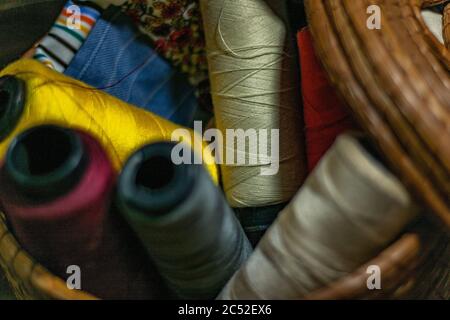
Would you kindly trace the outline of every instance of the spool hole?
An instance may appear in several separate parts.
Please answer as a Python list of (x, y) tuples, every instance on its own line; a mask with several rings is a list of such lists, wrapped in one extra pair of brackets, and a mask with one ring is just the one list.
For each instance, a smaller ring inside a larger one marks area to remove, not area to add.
[(10, 95), (9, 92), (0, 89), (0, 119), (1, 119), (6, 115), (8, 103), (10, 99)]
[(141, 165), (137, 173), (136, 178), (136, 185), (152, 190), (156, 190), (161, 189), (169, 184), (173, 180), (175, 172), (174, 171), (174, 166), (171, 160), (168, 158), (160, 156), (154, 156), (144, 161)]
[(16, 168), (24, 174), (35, 176), (48, 174), (58, 169), (67, 161), (71, 154), (72, 150), (72, 146), (70, 136), (65, 132), (56, 128), (42, 128), (26, 136), (17, 147), (19, 148), (17, 155), (23, 160), (16, 161)]

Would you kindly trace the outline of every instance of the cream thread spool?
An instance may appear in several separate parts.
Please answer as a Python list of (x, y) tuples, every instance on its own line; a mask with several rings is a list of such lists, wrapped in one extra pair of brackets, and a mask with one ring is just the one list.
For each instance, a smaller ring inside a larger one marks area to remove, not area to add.
[[(301, 133), (302, 121), (298, 96), (298, 86), (294, 73), (295, 57), (288, 52), (289, 48), (286, 32), (286, 27), (283, 22), (263, 0), (201, 0), (201, 6), (205, 27), (208, 60), (217, 127), (225, 133), (225, 129), (269, 129), (279, 129), (280, 142), (279, 149), (279, 172), (271, 176), (261, 176), (261, 168), (269, 167), (271, 159), (261, 155), (267, 152), (247, 148), (237, 152), (244, 152), (247, 156), (259, 154), (258, 165), (235, 165), (225, 164), (221, 166), (225, 193), (232, 207), (258, 207), (277, 204), (289, 201), (303, 182), (304, 168), (303, 139)], [(223, 144), (228, 145), (226, 137)], [(225, 150), (233, 153), (237, 150)]]
[(321, 161), (300, 191), (287, 208), (280, 213), (279, 217), (265, 235), (249, 260), (233, 277), (219, 296), (219, 299), (297, 299), (354, 271), (372, 258), (394, 239), (408, 223), (412, 221), (417, 212), (408, 193), (399, 180), (374, 160), (351, 135), (342, 135)]

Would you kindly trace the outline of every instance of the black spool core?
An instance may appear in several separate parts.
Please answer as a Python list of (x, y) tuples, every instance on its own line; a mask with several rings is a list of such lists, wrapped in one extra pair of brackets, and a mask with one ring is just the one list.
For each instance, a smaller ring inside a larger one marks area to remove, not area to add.
[(7, 108), (8, 101), (10, 100), (10, 95), (8, 91), (1, 89), (0, 90), (0, 118), (2, 118), (5, 116)]
[(14, 140), (9, 149), (6, 159), (6, 170), (10, 178), (20, 192), (27, 196), (38, 199), (47, 200), (66, 193), (78, 182), (83, 173), (85, 166), (85, 157), (83, 144), (78, 134), (72, 131), (54, 126), (41, 126), (28, 130), (21, 134)]
[(49, 127), (47, 127), (36, 131), (32, 134), (26, 136), (17, 147), (19, 152), (27, 161), (16, 161), (16, 168), (23, 174), (27, 174), (31, 176), (41, 176), (49, 174), (55, 171), (64, 164), (70, 156), (71, 150), (71, 144), (69, 135), (59, 133), (55, 134), (55, 130)]
[(138, 169), (136, 176), (136, 185), (153, 190), (161, 189), (170, 184), (174, 177), (175, 171), (173, 163), (168, 159), (162, 156), (155, 156), (146, 160), (142, 163)]
[(122, 171), (118, 184), (119, 200), (125, 207), (129, 207), (151, 216), (159, 216), (167, 214), (186, 199), (193, 187), (197, 175), (198, 165), (194, 165), (182, 164), (178, 165), (174, 164), (171, 158), (171, 152), (175, 144), (166, 142), (162, 142), (149, 145), (136, 152), (128, 161)]
[(16, 126), (21, 116), (24, 109), (26, 92), (25, 83), (21, 80), (13, 76), (5, 76), (0, 78), (0, 142), (6, 138), (13, 130)]

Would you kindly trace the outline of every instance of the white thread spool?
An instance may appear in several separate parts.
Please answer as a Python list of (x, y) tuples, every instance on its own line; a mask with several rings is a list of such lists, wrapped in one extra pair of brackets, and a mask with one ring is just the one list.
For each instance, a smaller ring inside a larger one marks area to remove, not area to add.
[[(261, 176), (261, 168), (270, 168), (271, 160), (262, 154), (271, 154), (251, 147), (244, 150), (242, 145), (225, 152), (237, 152), (260, 156), (257, 164), (232, 165), (226, 164), (221, 166), (225, 192), (228, 200), (233, 207), (257, 207), (282, 203), (290, 200), (303, 182), (304, 172), (304, 156), (303, 139), (301, 133), (302, 121), (298, 96), (299, 90), (295, 74), (295, 55), (288, 52), (289, 48), (286, 33), (286, 27), (282, 21), (263, 0), (201, 0), (201, 6), (204, 22), (210, 75), (217, 127), (224, 135), (226, 129), (256, 129), (268, 129), (269, 135), (272, 129), (279, 129), (279, 170), (277, 174), (269, 176)], [(225, 136), (224, 143), (227, 147), (228, 142)]]
[(279, 217), (265, 235), (249, 260), (233, 277), (219, 296), (219, 299), (297, 299), (354, 271), (363, 264), (367, 262), (388, 245), (415, 216), (416, 212), (411, 199), (403, 185), (390, 173), (372, 158), (361, 146), (356, 139), (348, 135), (342, 135), (328, 152), (297, 195), (286, 209), (280, 213)]

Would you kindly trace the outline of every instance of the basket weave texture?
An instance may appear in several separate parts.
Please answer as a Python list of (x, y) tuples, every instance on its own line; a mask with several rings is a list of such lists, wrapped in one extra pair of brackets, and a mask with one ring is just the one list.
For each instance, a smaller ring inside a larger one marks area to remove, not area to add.
[(450, 3), (448, 4), (447, 4), (444, 10), (443, 19), (443, 36), (446, 48), (450, 50)]
[[(417, 282), (415, 276), (427, 265), (434, 263), (428, 257), (438, 258), (439, 254), (430, 255), (432, 249), (445, 236), (427, 223), (423, 222), (412, 230), (406, 233), (371, 261), (353, 273), (333, 283), (329, 287), (321, 289), (305, 297), (299, 297), (299, 299), (360, 299), (399, 298), (406, 297)], [(86, 300), (98, 299), (94, 295), (78, 290), (71, 290), (67, 288), (65, 281), (53, 275), (44, 267), (37, 262), (24, 250), (20, 246), (9, 229), (4, 215), (0, 212), (0, 264), (17, 298), (26, 300), (35, 299)], [(382, 278), (382, 290), (367, 290), (367, 267), (371, 265), (376, 265), (380, 267)]]
[[(422, 8), (445, 2), (433, 0), (306, 0), (305, 4), (316, 51), (331, 81), (343, 98), (360, 124), (369, 134), (375, 144), (388, 161), (391, 168), (411, 191), (426, 207), (431, 208), (430, 212), (450, 229), (450, 149), (448, 145), (450, 138), (450, 51), (437, 40), (426, 26), (421, 14)], [(370, 5), (376, 5), (380, 8), (381, 18), (380, 29), (369, 28), (367, 22), (369, 17), (367, 10)]]
[(0, 266), (3, 270), (9, 283), (17, 298), (22, 300), (41, 299), (81, 300), (88, 300), (95, 299), (95, 297), (82, 291), (76, 290), (69, 290), (66, 285), (65, 281), (53, 275), (41, 265), (35, 261), (29, 254), (20, 247), (14, 236), (9, 230), (4, 214), (0, 212)]

